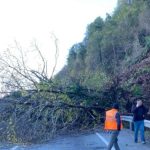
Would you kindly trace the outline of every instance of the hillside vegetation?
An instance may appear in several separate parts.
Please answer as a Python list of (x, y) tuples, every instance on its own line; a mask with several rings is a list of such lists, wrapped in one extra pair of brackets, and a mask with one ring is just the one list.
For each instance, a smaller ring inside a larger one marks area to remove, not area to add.
[[(27, 68), (23, 60), (23, 56), (21, 52), (21, 59), (20, 63), (17, 58), (9, 53), (8, 54), (5, 61), (4, 56), (0, 58), (1, 77), (3, 82), (8, 90), (11, 89), (12, 92), (1, 99), (0, 102), (1, 107), (0, 110), (0, 141), (23, 142), (42, 142), (52, 137), (57, 134), (73, 131), (76, 129), (81, 130), (97, 127), (103, 122), (105, 110), (111, 107), (112, 103), (116, 101), (120, 102), (120, 109), (122, 113), (130, 113), (132, 103), (138, 98), (142, 98), (147, 106), (150, 106), (150, 23), (150, 0), (132, 0), (131, 4), (124, 0), (118, 0), (118, 5), (111, 16), (108, 13), (105, 20), (98, 16), (92, 23), (90, 23), (87, 27), (84, 39), (81, 43), (76, 43), (70, 48), (66, 66), (53, 78), (48, 78), (45, 73), (46, 67), (43, 57), (41, 57), (43, 62), (44, 64), (41, 73)], [(35, 45), (40, 55), (41, 56), (41, 54), (36, 44)]]
[[(149, 101), (150, 96), (149, 95), (150, 88), (149, 84), (150, 72), (150, 63), (149, 59), (150, 53), (150, 2), (147, 0), (133, 0), (132, 3), (129, 3), (125, 0), (120, 0), (112, 16), (108, 14), (104, 21), (101, 17), (97, 17), (92, 23), (87, 26), (87, 30), (83, 41), (72, 46), (69, 51), (68, 62), (67, 64), (56, 77), (59, 83), (67, 85), (82, 86), (88, 89), (92, 89), (100, 91), (104, 90), (113, 84), (117, 81), (116, 88), (121, 88), (128, 93), (128, 97), (125, 98), (128, 100), (132, 97), (142, 96), (145, 100), (145, 101)], [(120, 98), (124, 99), (123, 94)], [(119, 100), (119, 97), (116, 99)]]

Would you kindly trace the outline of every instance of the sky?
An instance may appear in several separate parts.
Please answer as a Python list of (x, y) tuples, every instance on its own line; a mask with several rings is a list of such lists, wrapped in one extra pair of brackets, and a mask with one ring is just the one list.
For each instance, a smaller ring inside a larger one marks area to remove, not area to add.
[[(55, 49), (54, 42), (51, 37), (53, 33), (58, 39), (59, 55), (58, 61), (55, 74), (56, 73), (61, 70), (66, 63), (67, 58), (69, 50), (72, 45), (82, 41), (85, 35), (87, 25), (91, 23), (99, 16), (105, 18), (107, 12), (111, 14), (114, 10), (117, 4), (117, 0), (0, 0), (0, 53), (3, 53), (9, 47), (12, 52), (15, 51), (14, 46), (16, 40), (22, 47), (23, 51), (29, 51), (33, 49), (32, 44), (35, 39), (37, 44), (43, 55), (48, 62), (48, 68), (50, 73), (54, 65), (54, 61)], [(41, 65), (36, 62), (36, 59), (32, 59), (31, 63), (34, 68), (34, 64)]]

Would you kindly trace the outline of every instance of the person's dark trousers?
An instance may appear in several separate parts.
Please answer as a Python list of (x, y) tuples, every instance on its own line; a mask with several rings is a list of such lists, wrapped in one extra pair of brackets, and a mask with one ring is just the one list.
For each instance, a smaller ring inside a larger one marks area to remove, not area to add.
[(135, 121), (134, 124), (134, 140), (137, 144), (138, 140), (138, 133), (140, 129), (140, 135), (142, 143), (143, 142), (145, 142), (144, 129), (144, 120), (140, 121)]
[(109, 143), (108, 148), (107, 150), (111, 150), (113, 146), (114, 146), (116, 150), (120, 150), (118, 143), (118, 139), (119, 131), (115, 130), (117, 131), (112, 131), (112, 133), (111, 138)]

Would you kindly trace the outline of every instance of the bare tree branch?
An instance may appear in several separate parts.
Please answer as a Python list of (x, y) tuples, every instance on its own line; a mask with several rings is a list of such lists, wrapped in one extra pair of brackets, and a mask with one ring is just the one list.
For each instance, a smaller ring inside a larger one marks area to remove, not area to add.
[(57, 64), (59, 51), (58, 44), (58, 40), (54, 34), (51, 36), (54, 38), (55, 48), (55, 61), (54, 65), (50, 78), (51, 81), (54, 74)]
[(38, 46), (36, 41), (34, 41), (34, 46), (36, 51), (41, 59), (42, 63), (42, 67), (41, 70), (31, 69), (27, 66), (25, 59), (25, 55), (22, 48), (15, 39), (15, 50), (17, 50), (17, 52), (12, 52), (11, 48), (8, 48), (3, 55), (0, 56), (0, 79), (1, 81), (0, 82), (2, 83), (6, 90), (6, 92), (12, 89), (13, 90), (18, 89), (22, 90), (22, 88), (25, 88), (27, 90), (29, 87), (34, 89), (38, 89), (38, 84), (43, 81), (49, 83), (49, 81), (51, 81), (56, 68), (58, 56), (58, 41), (55, 35), (53, 33), (52, 37), (54, 41), (56, 51), (55, 54), (55, 60), (54, 65), (50, 78), (48, 77), (47, 68), (47, 63)]

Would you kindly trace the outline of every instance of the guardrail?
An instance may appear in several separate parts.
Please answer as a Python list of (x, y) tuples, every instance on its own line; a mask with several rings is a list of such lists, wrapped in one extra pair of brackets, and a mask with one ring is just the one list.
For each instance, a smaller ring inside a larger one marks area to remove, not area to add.
[[(126, 121), (130, 123), (130, 129), (133, 130), (133, 117), (131, 116), (121, 116), (122, 120), (125, 121)], [(150, 121), (148, 120), (144, 120), (144, 126), (148, 128), (150, 128)]]

